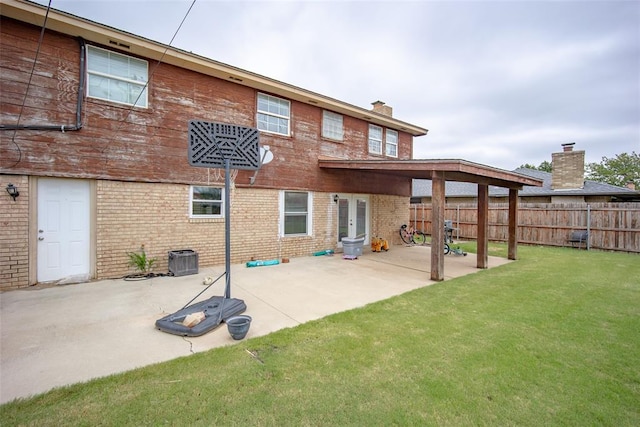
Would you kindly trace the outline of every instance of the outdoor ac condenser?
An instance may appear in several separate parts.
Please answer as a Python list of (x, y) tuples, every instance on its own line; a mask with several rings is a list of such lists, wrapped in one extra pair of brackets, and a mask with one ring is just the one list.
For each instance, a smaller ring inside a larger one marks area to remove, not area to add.
[(174, 251), (169, 251), (168, 256), (168, 268), (170, 273), (175, 276), (181, 276), (194, 274), (198, 274), (198, 255), (195, 251), (188, 249), (184, 250)]

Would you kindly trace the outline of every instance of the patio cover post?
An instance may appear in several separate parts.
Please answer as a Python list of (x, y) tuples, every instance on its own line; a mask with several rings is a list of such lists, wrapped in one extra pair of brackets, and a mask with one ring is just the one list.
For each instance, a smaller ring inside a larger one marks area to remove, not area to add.
[(478, 184), (478, 206), (477, 219), (478, 217), (477, 226), (477, 268), (488, 269), (488, 190), (488, 184)]
[(518, 222), (517, 218), (518, 210), (518, 189), (509, 188), (509, 203), (508, 226), (508, 259), (513, 260), (517, 260), (517, 228)]
[(432, 178), (432, 228), (431, 251), (431, 280), (438, 281), (444, 280), (444, 228), (445, 194), (445, 173), (441, 171), (434, 171)]

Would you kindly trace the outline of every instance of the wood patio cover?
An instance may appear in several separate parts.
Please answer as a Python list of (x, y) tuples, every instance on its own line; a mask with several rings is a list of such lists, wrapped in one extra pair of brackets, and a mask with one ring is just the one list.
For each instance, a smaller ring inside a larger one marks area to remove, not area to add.
[(524, 185), (535, 186), (542, 186), (542, 180), (488, 166), (463, 160), (355, 160), (319, 159), (319, 167), (326, 169), (353, 170), (405, 177), (409, 179), (432, 179), (432, 221), (431, 280), (440, 281), (444, 280), (444, 223), (445, 201), (445, 181), (469, 182), (478, 184), (478, 205), (477, 268), (488, 268), (488, 227), (489, 185), (509, 188), (508, 251), (508, 259), (516, 260), (517, 254), (517, 214), (518, 192)]

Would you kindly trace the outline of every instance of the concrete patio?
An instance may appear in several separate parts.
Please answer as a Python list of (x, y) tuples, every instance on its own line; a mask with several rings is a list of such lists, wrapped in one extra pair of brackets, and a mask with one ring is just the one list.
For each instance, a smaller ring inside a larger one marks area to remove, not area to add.
[[(204, 288), (202, 279), (206, 276), (218, 277), (225, 269), (221, 267), (201, 268), (198, 274), (179, 277), (157, 277), (143, 281), (108, 280), (72, 285), (11, 291), (0, 294), (0, 403), (48, 391), (53, 388), (112, 374), (235, 343), (224, 324), (210, 333), (194, 338), (181, 337), (159, 331), (153, 326), (156, 320), (181, 308)], [(296, 258), (285, 264), (263, 267), (247, 268), (243, 263), (231, 267), (231, 296), (245, 300), (248, 315), (253, 317), (248, 339), (378, 301), (435, 283), (429, 280), (430, 247), (393, 246), (389, 252), (375, 253), (367, 252), (356, 260), (344, 260), (340, 255)], [(448, 255), (445, 260), (445, 280), (477, 272), (476, 257)], [(224, 277), (198, 299), (202, 300), (224, 292)], [(489, 268), (511, 262), (505, 259), (489, 257)]]

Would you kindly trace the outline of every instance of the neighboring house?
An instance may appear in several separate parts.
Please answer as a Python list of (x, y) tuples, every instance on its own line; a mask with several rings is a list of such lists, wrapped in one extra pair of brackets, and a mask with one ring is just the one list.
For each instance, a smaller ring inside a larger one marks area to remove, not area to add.
[[(573, 151), (571, 144), (565, 144), (563, 152), (552, 154), (553, 173), (525, 168), (516, 168), (513, 172), (535, 178), (543, 181), (542, 187), (526, 186), (518, 192), (519, 202), (524, 203), (595, 203), (640, 201), (640, 192), (632, 188), (620, 187), (608, 184), (584, 179), (584, 151)], [(446, 202), (454, 204), (471, 203), (477, 203), (477, 184), (465, 182), (447, 182), (445, 190)], [(431, 203), (431, 180), (414, 179), (411, 203)], [(490, 186), (489, 191), (490, 203), (507, 203), (508, 190), (500, 187)]]
[[(200, 267), (223, 264), (225, 251), (224, 179), (219, 170), (191, 167), (187, 155), (189, 120), (226, 123), (260, 129), (260, 145), (269, 146), (274, 159), (257, 171), (238, 170), (231, 190), (231, 262), (309, 255), (323, 249), (339, 249), (343, 237), (378, 236), (396, 242), (400, 224), (407, 223), (412, 178), (432, 178), (441, 182), (447, 173), (457, 180), (501, 185), (515, 191), (525, 185), (540, 185), (537, 180), (466, 161), (412, 161), (413, 138), (426, 135), (427, 129), (393, 118), (391, 108), (378, 100), (370, 111), (334, 99), (90, 21), (23, 0), (2, 0), (0, 31), (0, 187), (12, 184), (21, 193), (14, 200), (6, 194), (0, 200), (0, 289), (18, 288), (41, 282), (77, 281), (119, 277), (131, 272), (127, 254), (144, 248), (149, 257), (158, 259), (156, 271), (167, 272), (169, 251), (189, 249), (198, 252)], [(433, 251), (431, 279), (444, 279), (442, 253)], [(487, 268), (486, 251), (478, 250), (478, 268)], [(515, 257), (515, 238), (509, 252)]]

